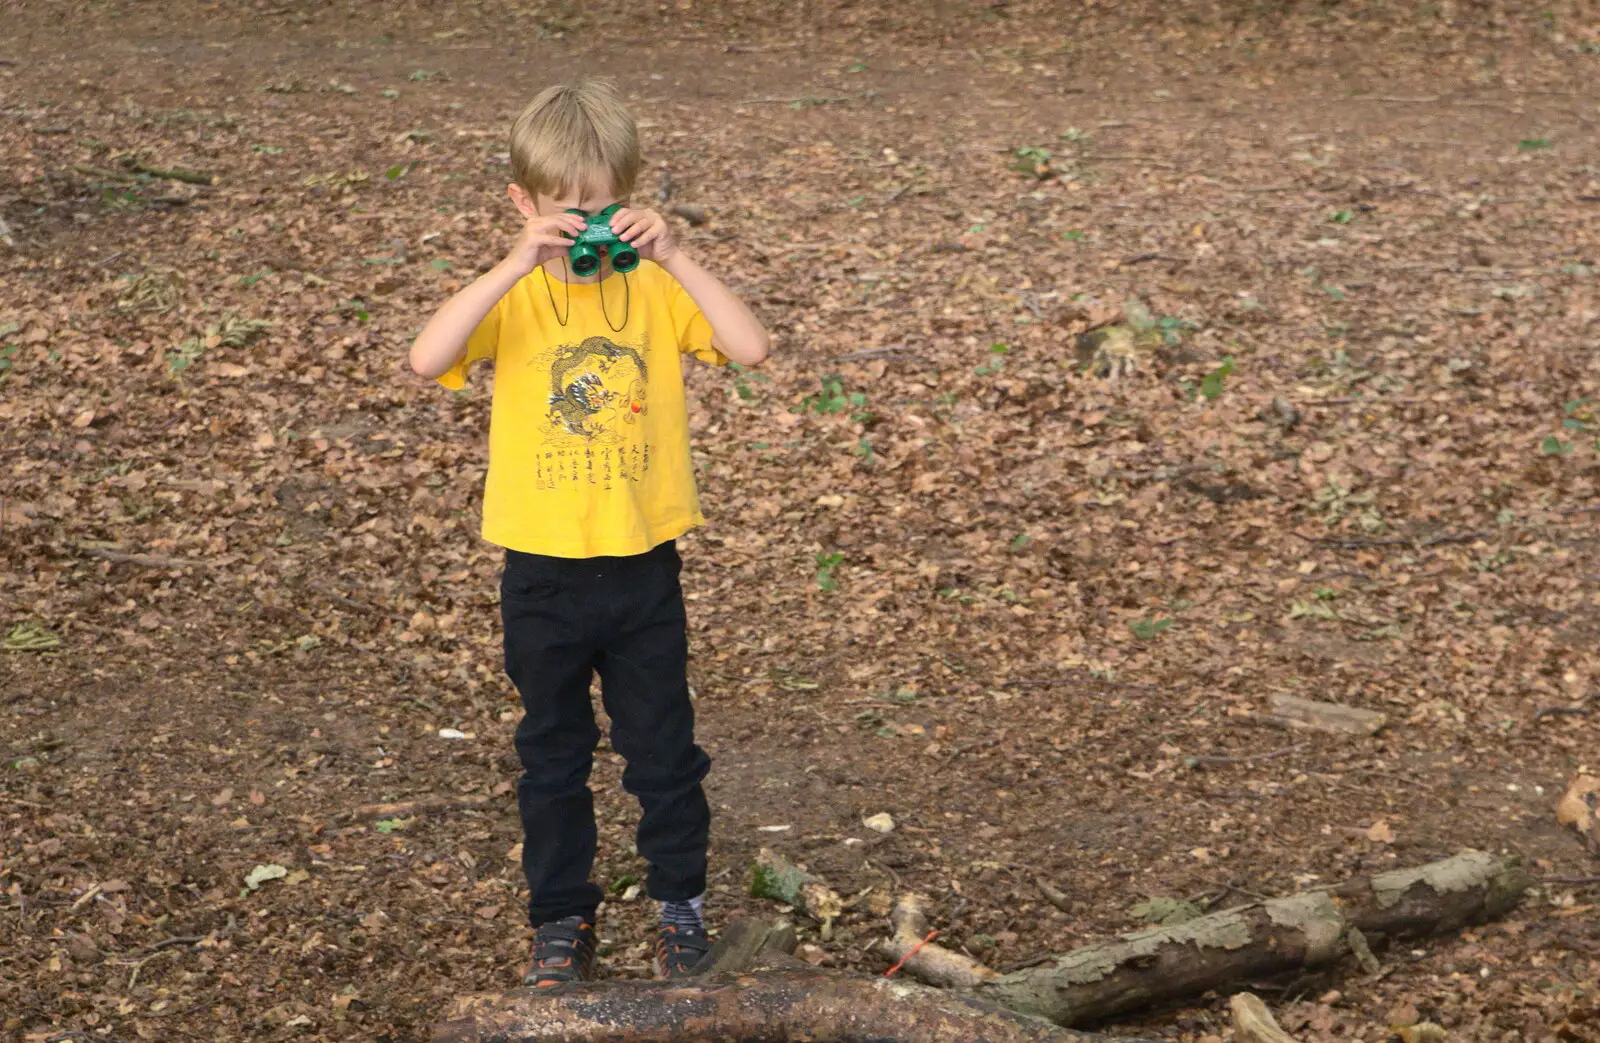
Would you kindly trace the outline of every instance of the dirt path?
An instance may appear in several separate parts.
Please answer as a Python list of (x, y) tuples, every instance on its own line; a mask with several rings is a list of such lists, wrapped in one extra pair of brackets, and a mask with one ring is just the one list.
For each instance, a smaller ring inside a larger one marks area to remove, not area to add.
[[(714, 523), (685, 542), (702, 734), (713, 756), (715, 916), (766, 910), (741, 895), (745, 865), (762, 844), (783, 849), (861, 900), (814, 958), (875, 971), (873, 896), (909, 886), (935, 894), (946, 939), (1002, 967), (1138, 924), (1129, 907), (1152, 895), (1233, 900), (1433, 858), (1465, 845), (1522, 851), (1544, 877), (1592, 876), (1595, 862), (1552, 822), (1555, 792), (1598, 748), (1600, 713), (1545, 714), (1594, 692), (1600, 502), (1598, 55), (1583, 26), (1490, 14), (1466, 29), (1321, 16), (1236, 24), (1001, 5), (729, 7), (681, 3), (655, 21), (619, 20), (609, 8), (408, 5), (373, 23), (305, 4), (256, 5), (236, 22), (198, 4), (13, 6), (0, 33), (0, 212), (17, 245), (0, 248), (0, 526), (0, 635), (53, 634), (59, 649), (0, 655), (0, 1030), (13, 1039), (415, 1039), (444, 996), (513, 976), (525, 952), (512, 804), (514, 699), (497, 666), (496, 556), (475, 537), (488, 397), (430, 390), (403, 371), (404, 347), (431, 307), (503, 244), (504, 122), (537, 83), (591, 66), (629, 78), (652, 166), (642, 190), (712, 212), (687, 241), (752, 297), (780, 335), (777, 357), (759, 373), (692, 372), (701, 486)], [(1266, 983), (1263, 993), (1305, 1040), (1384, 1039), (1387, 1025), (1430, 1016), (1470, 1040), (1600, 1039), (1595, 889), (1550, 885), (1512, 921), (1419, 951), (1391, 951), (1381, 977)], [(648, 915), (614, 754), (598, 760), (608, 974), (644, 974)], [(1386, 712), (1389, 730), (1362, 741), (1284, 735), (1249, 718), (1279, 691)], [(1137, 373), (1109, 382), (1080, 374), (1073, 338), (1133, 294), (1151, 314)], [(1175, 1040), (1226, 1039), (1224, 1004), (1208, 999), (1140, 1027)], [(361, 819), (357, 807), (413, 798), (460, 800), (441, 814)], [(131, 164), (216, 175), (215, 186), (140, 175)], [(290, 874), (247, 889), (245, 875), (271, 863)], [(1044, 901), (1041, 876), (1072, 896), (1068, 911)], [(860, 826), (882, 810), (899, 823), (886, 837)]]

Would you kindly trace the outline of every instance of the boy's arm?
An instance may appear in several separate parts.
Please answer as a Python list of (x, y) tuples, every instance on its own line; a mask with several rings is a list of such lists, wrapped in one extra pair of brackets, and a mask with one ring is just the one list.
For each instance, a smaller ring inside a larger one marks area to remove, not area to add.
[(571, 244), (562, 231), (574, 234), (583, 231), (583, 220), (575, 215), (565, 213), (528, 218), (509, 254), (492, 269), (447, 301), (432, 317), (411, 346), (409, 358), (413, 372), (433, 380), (449, 371), (465, 354), (472, 334), (501, 298), (522, 278)]
[(707, 320), (712, 330), (712, 346), (732, 361), (749, 367), (758, 364), (768, 356), (771, 336), (748, 307), (718, 279), (704, 270), (679, 248), (665, 218), (653, 210), (625, 208), (613, 215), (611, 226), (614, 233), (637, 249), (642, 256), (655, 262), (682, 286)]
[(712, 345), (729, 359), (744, 366), (754, 366), (766, 359), (770, 348), (770, 335), (760, 321), (743, 301), (714, 276), (703, 269), (680, 249), (660, 263), (662, 268), (680, 284), (704, 314), (712, 329)]
[(430, 319), (411, 347), (409, 361), (414, 373), (435, 380), (456, 365), (467, 351), (469, 338), (497, 303), (523, 276), (508, 260), (502, 262), (448, 300)]

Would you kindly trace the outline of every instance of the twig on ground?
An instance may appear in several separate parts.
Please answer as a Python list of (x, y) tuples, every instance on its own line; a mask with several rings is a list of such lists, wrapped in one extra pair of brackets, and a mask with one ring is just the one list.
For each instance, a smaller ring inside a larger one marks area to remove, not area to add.
[(899, 891), (903, 889), (903, 885), (901, 879), (894, 869), (881, 861), (875, 862), (869, 859), (864, 859), (864, 866), (869, 866), (881, 870), (890, 877), (895, 891)]
[(171, 937), (136, 950), (131, 955), (137, 955), (151, 953), (179, 945), (196, 945), (205, 940), (209, 935)]
[(102, 892), (102, 886), (97, 883), (92, 886), (80, 897), (71, 905), (71, 910), (75, 912), (91, 902)]
[(735, 103), (741, 105), (772, 104), (812, 104), (817, 105), (847, 102), (849, 98), (833, 96), (802, 96), (800, 97), (761, 97), (745, 99)]
[(880, 205), (886, 206), (897, 201), (907, 192), (914, 187), (915, 181), (909, 181), (882, 199)]
[(124, 183), (133, 183), (139, 179), (133, 174), (111, 170), (89, 164), (77, 163), (71, 168), (76, 171), (94, 177)]
[(1556, 884), (1568, 886), (1584, 886), (1600, 884), (1600, 876), (1582, 876), (1578, 877), (1555, 877), (1543, 878), (1536, 882), (1548, 884)]
[(151, 961), (173, 954), (177, 951), (171, 949), (164, 951), (154, 952), (135, 962), (126, 988), (128, 992), (132, 991), (144, 966)]
[(1176, 257), (1159, 252), (1148, 252), (1130, 256), (1122, 259), (1120, 264), (1126, 266), (1137, 264), (1153, 260), (1162, 260), (1177, 263), (1182, 262), (1182, 258)]
[(1285, 756), (1303, 749), (1307, 744), (1302, 743), (1265, 753), (1241, 756), (1213, 756), (1207, 755), (1187, 757), (1184, 762), (1187, 766), (1216, 765), (1248, 763)]
[(1387, 398), (1367, 396), (1355, 396), (1324, 399), (1306, 399), (1298, 400), (1295, 404), (1310, 407), (1323, 407), (1355, 404), (1372, 405), (1380, 404), (1395, 405), (1414, 404), (1424, 400), (1417, 398)]
[(199, 185), (216, 185), (219, 179), (215, 175), (178, 169), (169, 169), (159, 168), (136, 162), (132, 165), (132, 169), (139, 173), (161, 179), (172, 180)]
[(80, 543), (77, 548), (88, 555), (117, 563), (125, 563), (154, 568), (212, 568), (212, 564), (203, 560), (131, 553), (120, 551), (105, 547)]
[(308, 588), (336, 603), (365, 614), (386, 618), (406, 626), (410, 626), (410, 621), (403, 615), (366, 602), (357, 600), (328, 589), (319, 584), (309, 583)]
[(1040, 891), (1051, 904), (1063, 912), (1071, 914), (1073, 911), (1069, 897), (1063, 892), (1055, 887), (1048, 881), (1042, 877), (1038, 877), (1035, 881), (1036, 885)]
[(1091, 161), (1118, 161), (1138, 163), (1169, 170), (1177, 170), (1176, 165), (1168, 162), (1142, 156), (1114, 154), (1097, 154), (1090, 157)]
[(1548, 716), (1568, 715), (1577, 716), (1587, 715), (1594, 712), (1595, 708), (1589, 705), (1592, 695), (1580, 701), (1576, 704), (1564, 706), (1551, 706), (1543, 707), (1535, 711), (1531, 720), (1536, 722)]
[[(948, 988), (970, 988), (999, 976), (995, 971), (973, 958), (932, 943), (939, 931), (930, 929), (927, 920), (928, 898), (912, 893), (899, 896), (889, 917), (893, 933), (889, 938), (881, 939), (876, 946), (878, 953), (894, 963), (890, 973), (905, 967), (911, 975), (928, 983)], [(958, 912), (953, 912), (950, 921), (955, 922)]]
[(1229, 893), (1240, 894), (1257, 901), (1268, 901), (1270, 896), (1244, 888), (1231, 881), (1223, 883), (1224, 890), (1218, 899), (1219, 901)]
[(1056, 678), (1019, 679), (1004, 682), (999, 686), (1004, 688), (1019, 687), (1054, 687), (1078, 684), (1092, 684), (1107, 688), (1145, 693), (1161, 692), (1160, 686), (1119, 682), (1097, 676), (1086, 668), (1079, 667), (1074, 674)]
[(490, 798), (479, 795), (463, 795), (454, 797), (432, 797), (400, 802), (365, 805), (345, 813), (345, 819), (364, 818), (399, 818), (486, 805)]
[(917, 349), (910, 345), (897, 344), (853, 352), (831, 358), (831, 362), (838, 363), (863, 360), (884, 357), (902, 353), (915, 353)]
[(935, 775), (940, 773), (959, 757), (974, 748), (983, 744), (980, 740), (956, 748), (942, 761), (931, 770), (930, 775)]
[(1419, 549), (1445, 544), (1470, 542), (1474, 540), (1488, 538), (1491, 534), (1485, 531), (1440, 535), (1419, 540), (1411, 538), (1379, 539), (1368, 539), (1317, 537), (1309, 537), (1289, 529), (1291, 535), (1310, 543), (1343, 548), (1381, 547), (1388, 546), (1409, 546)]

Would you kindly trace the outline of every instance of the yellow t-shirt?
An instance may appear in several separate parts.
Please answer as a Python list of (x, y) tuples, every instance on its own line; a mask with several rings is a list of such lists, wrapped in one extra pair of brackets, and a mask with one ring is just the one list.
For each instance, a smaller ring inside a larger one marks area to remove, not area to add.
[(468, 366), (479, 359), (494, 360), (495, 370), (482, 534), (488, 542), (519, 551), (568, 558), (640, 554), (703, 523), (692, 471), (680, 357), (689, 353), (716, 365), (728, 361), (712, 345), (712, 328), (688, 292), (659, 266), (647, 261), (626, 275), (611, 273), (602, 283), (566, 284), (537, 270), (514, 285), (474, 331), (462, 361), (437, 379), (448, 389), (463, 388)]

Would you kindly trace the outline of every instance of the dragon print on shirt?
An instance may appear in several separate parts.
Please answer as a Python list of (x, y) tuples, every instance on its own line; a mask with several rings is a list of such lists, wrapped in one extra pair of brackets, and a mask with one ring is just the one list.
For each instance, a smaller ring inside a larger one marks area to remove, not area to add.
[(542, 439), (534, 460), (533, 487), (542, 490), (583, 484), (604, 491), (641, 480), (651, 467), (651, 448), (646, 440), (644, 418), (648, 412), (647, 397), (648, 367), (642, 348), (620, 345), (605, 336), (589, 336), (580, 343), (555, 346), (529, 361), (542, 374), (548, 372), (547, 413), (541, 426)]
[(637, 434), (619, 425), (636, 425), (647, 411), (646, 392), (648, 376), (647, 365), (638, 348), (619, 345), (602, 336), (590, 336), (578, 344), (558, 346), (546, 358), (535, 360), (535, 364), (548, 364), (550, 375), (548, 446), (609, 446), (637, 440)]

